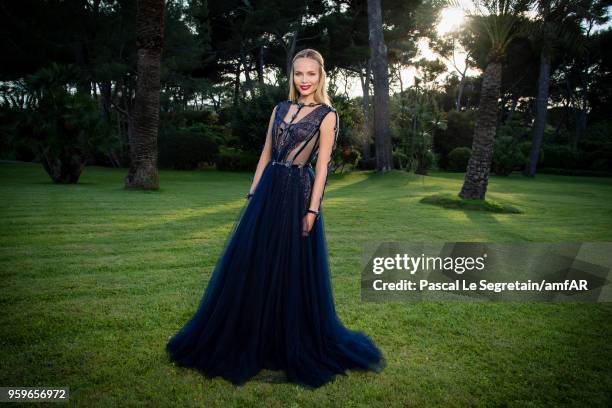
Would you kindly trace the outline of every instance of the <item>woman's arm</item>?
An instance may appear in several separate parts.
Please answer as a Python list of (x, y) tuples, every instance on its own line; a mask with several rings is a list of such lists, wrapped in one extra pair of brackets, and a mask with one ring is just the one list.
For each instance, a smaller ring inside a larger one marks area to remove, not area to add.
[(264, 144), (252, 183), (249, 193), (253, 194), (256, 189), (264, 169), (271, 158), (272, 152), (272, 130), (274, 119), (278, 105), (273, 109), (269, 122), (265, 144)]
[(324, 193), (325, 187), (328, 183), (328, 174), (331, 162), (331, 157), (335, 146), (339, 128), (339, 118), (336, 110), (327, 113), (320, 126), (319, 145), (319, 150), (317, 156), (315, 179), (313, 185), (309, 208), (310, 210), (319, 211)]

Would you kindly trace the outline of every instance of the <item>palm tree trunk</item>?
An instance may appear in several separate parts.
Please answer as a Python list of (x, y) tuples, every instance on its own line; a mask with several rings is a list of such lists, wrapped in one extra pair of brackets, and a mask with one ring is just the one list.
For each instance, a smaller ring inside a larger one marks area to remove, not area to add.
[(459, 194), (460, 197), (470, 199), (484, 199), (488, 184), (488, 177), (490, 172), (496, 129), (499, 93), (501, 82), (502, 64), (498, 61), (493, 61), (488, 64), (483, 75), (481, 94), (472, 145), (472, 153), (469, 160), (463, 186)]
[(374, 79), (374, 123), (377, 166), (377, 170), (384, 172), (392, 170), (392, 151), (389, 130), (389, 112), (388, 108), (389, 102), (388, 67), (387, 56), (387, 48), (384, 42), (382, 25), (381, 0), (368, 0), (368, 13), (369, 39), (371, 54)]
[(130, 170), (124, 181), (126, 188), (159, 189), (159, 177), (157, 167), (157, 141), (159, 120), (160, 98), (160, 71), (163, 36), (165, 0), (138, 0), (137, 5), (137, 29), (136, 33), (137, 51), (137, 86), (134, 111), (134, 132), (130, 145), (131, 161)]
[(534, 177), (536, 172), (537, 162), (539, 156), (545, 130), (547, 113), (549, 91), (551, 58), (550, 53), (545, 49), (541, 50), (540, 59), (540, 64), (538, 86), (538, 93), (536, 101), (536, 114), (533, 132), (532, 142), (530, 151), (529, 160), (524, 170), (523, 175), (530, 177)]

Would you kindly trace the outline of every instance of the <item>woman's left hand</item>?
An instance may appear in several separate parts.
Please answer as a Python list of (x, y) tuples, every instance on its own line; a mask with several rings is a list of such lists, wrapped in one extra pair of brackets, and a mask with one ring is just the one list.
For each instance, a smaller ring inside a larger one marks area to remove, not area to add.
[(308, 213), (304, 216), (303, 221), (303, 231), (302, 236), (308, 236), (313, 226), (316, 219), (316, 215), (312, 213)]

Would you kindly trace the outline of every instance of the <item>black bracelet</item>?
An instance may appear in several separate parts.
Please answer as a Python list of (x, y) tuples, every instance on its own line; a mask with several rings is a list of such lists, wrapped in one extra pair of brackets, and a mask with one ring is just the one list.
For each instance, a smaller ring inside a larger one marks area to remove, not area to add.
[(253, 196), (253, 195), (254, 194), (249, 192), (246, 196), (247, 200), (248, 199)]
[(316, 215), (315, 219), (316, 218), (319, 218), (320, 214), (320, 213), (321, 212), (317, 211), (311, 209), (309, 209), (308, 208), (307, 213), (312, 213)]

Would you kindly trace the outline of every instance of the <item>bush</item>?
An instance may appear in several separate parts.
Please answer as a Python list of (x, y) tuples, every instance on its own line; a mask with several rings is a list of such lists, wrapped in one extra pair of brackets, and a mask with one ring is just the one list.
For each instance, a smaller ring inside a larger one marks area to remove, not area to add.
[(340, 156), (342, 163), (349, 164), (355, 164), (355, 163), (361, 156), (359, 150), (349, 146), (347, 146), (342, 149)]
[(450, 151), (448, 155), (447, 170), (457, 172), (465, 172), (467, 169), (468, 162), (471, 155), (471, 149), (466, 147), (457, 147)]
[(428, 170), (434, 167), (437, 163), (437, 158), (435, 153), (431, 150), (427, 150), (422, 157), (419, 157), (416, 163), (415, 175), (416, 174), (428, 175)]
[(198, 124), (187, 128), (173, 129), (175, 128), (166, 128), (161, 131), (158, 140), (158, 147), (159, 153), (158, 160), (160, 168), (170, 168), (182, 170), (191, 170), (196, 168), (200, 162), (213, 163), (219, 151), (218, 142), (218, 136), (207, 126), (203, 124)]
[(357, 162), (361, 156), (360, 152), (356, 149), (350, 146), (346, 146), (341, 149), (336, 149), (333, 155), (334, 169), (334, 173), (339, 167), (343, 173), (344, 168), (347, 164), (354, 167)]
[(362, 158), (361, 158), (357, 161), (356, 168), (362, 170), (374, 170), (376, 167), (376, 157), (372, 157), (368, 159), (367, 160)]
[[(472, 144), (475, 118), (476, 118), (476, 111), (472, 110), (458, 112), (453, 110), (447, 113), (447, 125), (445, 130), (437, 129), (433, 139), (434, 149), (439, 155), (439, 166), (444, 169), (451, 171), (448, 167), (450, 158), (448, 156), (452, 150), (458, 147), (465, 147), (469, 148)], [(460, 171), (465, 171), (465, 167), (464, 169)]]
[(495, 142), (491, 169), (494, 174), (508, 176), (515, 168), (515, 167), (524, 165), (526, 158), (523, 154), (517, 141), (514, 137), (505, 135), (497, 135)]
[(612, 171), (612, 141), (610, 137), (612, 133), (612, 122), (605, 120), (590, 125), (585, 135), (578, 144), (578, 148), (583, 151), (582, 160), (580, 164), (580, 168), (598, 171)]
[(577, 169), (580, 161), (581, 161), (580, 152), (572, 150), (571, 146), (563, 145), (544, 144), (542, 147), (542, 158), (541, 167)]
[(589, 170), (600, 171), (612, 171), (612, 151), (603, 151), (588, 152), (583, 155), (583, 161), (585, 165), (580, 167), (585, 168)]
[(217, 170), (224, 171), (254, 171), (256, 168), (260, 157), (256, 154), (239, 150), (234, 148), (222, 147), (216, 158), (216, 162)]
[(282, 87), (264, 84), (265, 85), (257, 85), (253, 92), (252, 97), (240, 100), (237, 104), (231, 106), (231, 108), (228, 112), (231, 128), (232, 140), (225, 145), (233, 147), (242, 151), (260, 151), (265, 142), (270, 117), (275, 106), (279, 102), (288, 98)]

